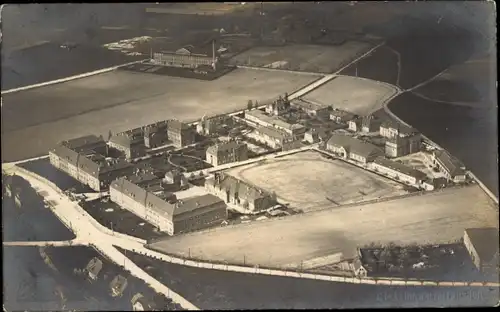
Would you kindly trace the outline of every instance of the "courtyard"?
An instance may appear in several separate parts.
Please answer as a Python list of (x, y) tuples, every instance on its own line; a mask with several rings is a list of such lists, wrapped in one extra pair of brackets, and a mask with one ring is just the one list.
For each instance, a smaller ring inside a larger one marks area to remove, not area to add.
[(267, 160), (267, 161), (231, 169), (226, 173), (260, 187), (270, 192), (275, 192), (279, 201), (284, 204), (289, 204), (291, 208), (307, 212), (364, 201), (406, 194), (403, 186), (398, 183), (359, 168), (339, 160), (331, 160), (327, 159), (317, 152), (311, 151), (306, 151), (279, 158)]
[(433, 167), (430, 154), (425, 152), (416, 153), (397, 158), (395, 160), (413, 168), (421, 171), (427, 175), (427, 177), (434, 179), (439, 178), (443, 178), (444, 174), (438, 171), (438, 173), (432, 169)]
[(303, 98), (310, 101), (326, 105), (332, 105), (333, 108), (345, 110), (363, 116), (371, 114), (378, 110), (397, 93), (397, 89), (391, 85), (363, 78), (346, 76), (339, 76), (316, 89), (306, 94)]

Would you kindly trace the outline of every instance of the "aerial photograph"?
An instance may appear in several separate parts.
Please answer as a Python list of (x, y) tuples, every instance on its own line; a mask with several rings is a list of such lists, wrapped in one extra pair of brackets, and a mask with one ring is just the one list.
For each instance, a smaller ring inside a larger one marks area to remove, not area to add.
[(493, 1), (311, 1), (301, 2), (71, 3), (1, 4), (1, 110), (3, 311), (114, 311), (328, 309), (444, 307), (494, 307), (500, 304), (498, 129), (496, 7)]

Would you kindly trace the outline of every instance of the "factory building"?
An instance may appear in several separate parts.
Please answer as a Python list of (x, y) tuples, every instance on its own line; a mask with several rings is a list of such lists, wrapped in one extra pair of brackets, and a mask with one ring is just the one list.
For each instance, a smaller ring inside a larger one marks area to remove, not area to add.
[(302, 111), (311, 117), (328, 118), (330, 113), (328, 106), (299, 98), (291, 101), (291, 106), (297, 109)]
[(470, 255), (472, 261), (478, 270), (484, 273), (492, 274), (498, 274), (499, 264), (499, 232), (497, 228), (471, 228), (465, 230), (463, 240), (464, 244)]
[(191, 46), (187, 46), (177, 50), (176, 52), (171, 51), (167, 51), (156, 53), (154, 53), (152, 58), (151, 63), (158, 65), (168, 66), (172, 67), (191, 68), (197, 68), (201, 66), (205, 67), (209, 66), (214, 70), (216, 70), (218, 62), (218, 59), (215, 54), (215, 44), (213, 41), (212, 46), (212, 55), (208, 55), (205, 51), (196, 51), (195, 47)]
[(289, 112), (290, 107), (290, 103), (288, 99), (288, 95), (286, 93), (284, 98), (280, 96), (279, 97), (279, 98), (271, 103), (267, 104), (265, 109), (266, 113), (270, 115), (271, 116), (281, 116)]
[(453, 181), (455, 183), (460, 183), (466, 181), (466, 175), (465, 166), (457, 159), (444, 150), (437, 150), (433, 152), (431, 159), (433, 163), (443, 174), (449, 181)]
[(213, 166), (217, 166), (233, 162), (243, 161), (248, 159), (248, 148), (246, 144), (241, 142), (233, 141), (225, 143), (220, 143), (209, 147), (206, 152), (206, 161)]
[(177, 120), (168, 120), (168, 139), (172, 142), (175, 147), (179, 148), (188, 145), (195, 144), (195, 133), (189, 125), (184, 123)]
[(386, 159), (382, 157), (377, 157), (371, 164), (372, 169), (387, 176), (398, 180), (405, 183), (415, 185), (421, 185), (426, 178), (426, 175), (422, 172), (400, 163)]
[(327, 142), (326, 149), (341, 156), (342, 158), (352, 160), (362, 164), (366, 164), (373, 161), (376, 158), (383, 155), (383, 151), (373, 145), (351, 137), (346, 135), (337, 134), (333, 134)]
[(112, 182), (110, 189), (110, 199), (117, 204), (157, 227), (161, 231), (172, 235), (201, 229), (218, 224), (227, 219), (227, 213), (226, 206), (223, 201), (215, 196), (208, 194), (175, 201), (171, 194), (159, 192), (154, 193), (132, 182), (128, 178), (122, 177)]
[(303, 125), (297, 124), (291, 124), (282, 120), (278, 118), (267, 115), (261, 110), (257, 109), (245, 112), (245, 119), (246, 119), (254, 123), (264, 127), (273, 127), (280, 130), (285, 132), (293, 136), (301, 136), (305, 133), (306, 129)]
[(131, 164), (123, 160), (119, 160), (107, 158), (107, 146), (102, 137), (90, 136), (83, 137), (59, 143), (56, 147), (49, 151), (49, 155), (50, 163), (58, 169), (66, 173), (80, 182), (99, 192), (107, 189), (112, 181), (118, 177), (132, 173), (133, 168)]
[(205, 187), (208, 192), (218, 197), (228, 204), (235, 205), (247, 211), (255, 212), (267, 209), (275, 205), (277, 200), (272, 195), (259, 188), (246, 183), (232, 176), (222, 173), (216, 172), (213, 178), (206, 179)]

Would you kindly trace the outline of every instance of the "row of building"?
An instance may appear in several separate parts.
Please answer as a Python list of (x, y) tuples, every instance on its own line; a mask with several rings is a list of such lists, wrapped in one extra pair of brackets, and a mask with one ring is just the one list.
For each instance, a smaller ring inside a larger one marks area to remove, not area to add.
[(170, 143), (178, 148), (195, 143), (195, 132), (189, 125), (174, 119), (159, 122), (119, 133), (111, 136), (108, 143), (110, 147), (112, 147), (124, 153), (127, 159), (132, 159), (144, 156), (146, 153), (146, 149), (159, 147)]
[[(326, 144), (326, 149), (347, 160), (353, 161), (368, 168), (405, 183), (421, 187), (428, 190), (434, 189), (434, 185), (430, 183), (426, 174), (409, 166), (391, 160), (384, 157), (384, 151), (372, 144), (347, 135), (337, 134), (333, 134)], [(464, 166), (457, 160), (444, 150), (438, 150), (433, 152), (431, 157), (434, 165), (443, 173), (447, 180), (456, 183), (464, 182), (466, 178), (466, 174)]]
[(215, 42), (213, 41), (211, 46), (212, 48), (211, 55), (209, 55), (210, 52), (205, 49), (196, 48), (191, 45), (186, 46), (175, 51), (166, 51), (158, 52), (153, 54), (150, 61), (152, 64), (172, 67), (189, 68), (193, 69), (200, 68), (205, 68), (213, 70), (216, 70), (219, 59), (216, 55), (215, 46)]

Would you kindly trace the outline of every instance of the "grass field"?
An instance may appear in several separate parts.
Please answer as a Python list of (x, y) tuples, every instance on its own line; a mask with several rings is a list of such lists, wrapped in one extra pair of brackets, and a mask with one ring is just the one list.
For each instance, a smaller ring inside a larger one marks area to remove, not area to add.
[(107, 135), (109, 130), (115, 132), (133, 128), (159, 120), (177, 118), (185, 121), (200, 118), (205, 114), (215, 114), (233, 111), (239, 108), (245, 108), (249, 99), (264, 102), (286, 92), (290, 93), (310, 83), (320, 77), (299, 74), (241, 69), (237, 69), (215, 81), (204, 81), (121, 71), (116, 71), (35, 89), (3, 95), (2, 122), (2, 160), (7, 161), (26, 158), (45, 153), (59, 141), (91, 133)]
[(345, 204), (392, 196), (406, 194), (401, 185), (397, 183), (338, 160), (329, 160), (323, 157), (318, 152), (308, 151), (268, 161), (262, 164), (258, 163), (229, 170), (229, 174), (270, 191), (275, 191), (279, 200), (284, 203), (289, 203), (292, 208), (307, 211), (312, 211)]
[(388, 85), (376, 82), (371, 80), (345, 76), (341, 76), (335, 78), (322, 86), (305, 95), (304, 99), (309, 100), (327, 105), (331, 105), (335, 108), (343, 109), (361, 115), (367, 115), (372, 113), (381, 108), (385, 102), (396, 93), (396, 89)]
[(345, 65), (371, 48), (371, 44), (363, 42), (349, 41), (341, 45), (337, 46), (305, 45), (288, 45), (281, 47), (256, 47), (239, 54), (231, 59), (231, 63), (239, 65), (243, 65), (259, 67), (268, 67), (274, 63), (280, 63), (283, 69), (311, 72), (327, 73), (331, 73)]
[(263, 266), (289, 266), (294, 263), (298, 267), (301, 262), (341, 252), (346, 256), (352, 255), (356, 247), (375, 242), (383, 243), (394, 242), (402, 245), (412, 243), (443, 243), (461, 239), (465, 228), (476, 227), (498, 227), (498, 212), (484, 192), (477, 186), (456, 189), (447, 189), (443, 191), (373, 204), (343, 208), (336, 208), (323, 211), (301, 214), (276, 220), (253, 222), (246, 225), (231, 226), (206, 232), (201, 232), (170, 238), (156, 243), (152, 246), (168, 253), (187, 257), (189, 253), (194, 258), (215, 260), (242, 264), (245, 258), (246, 264), (257, 264)]

